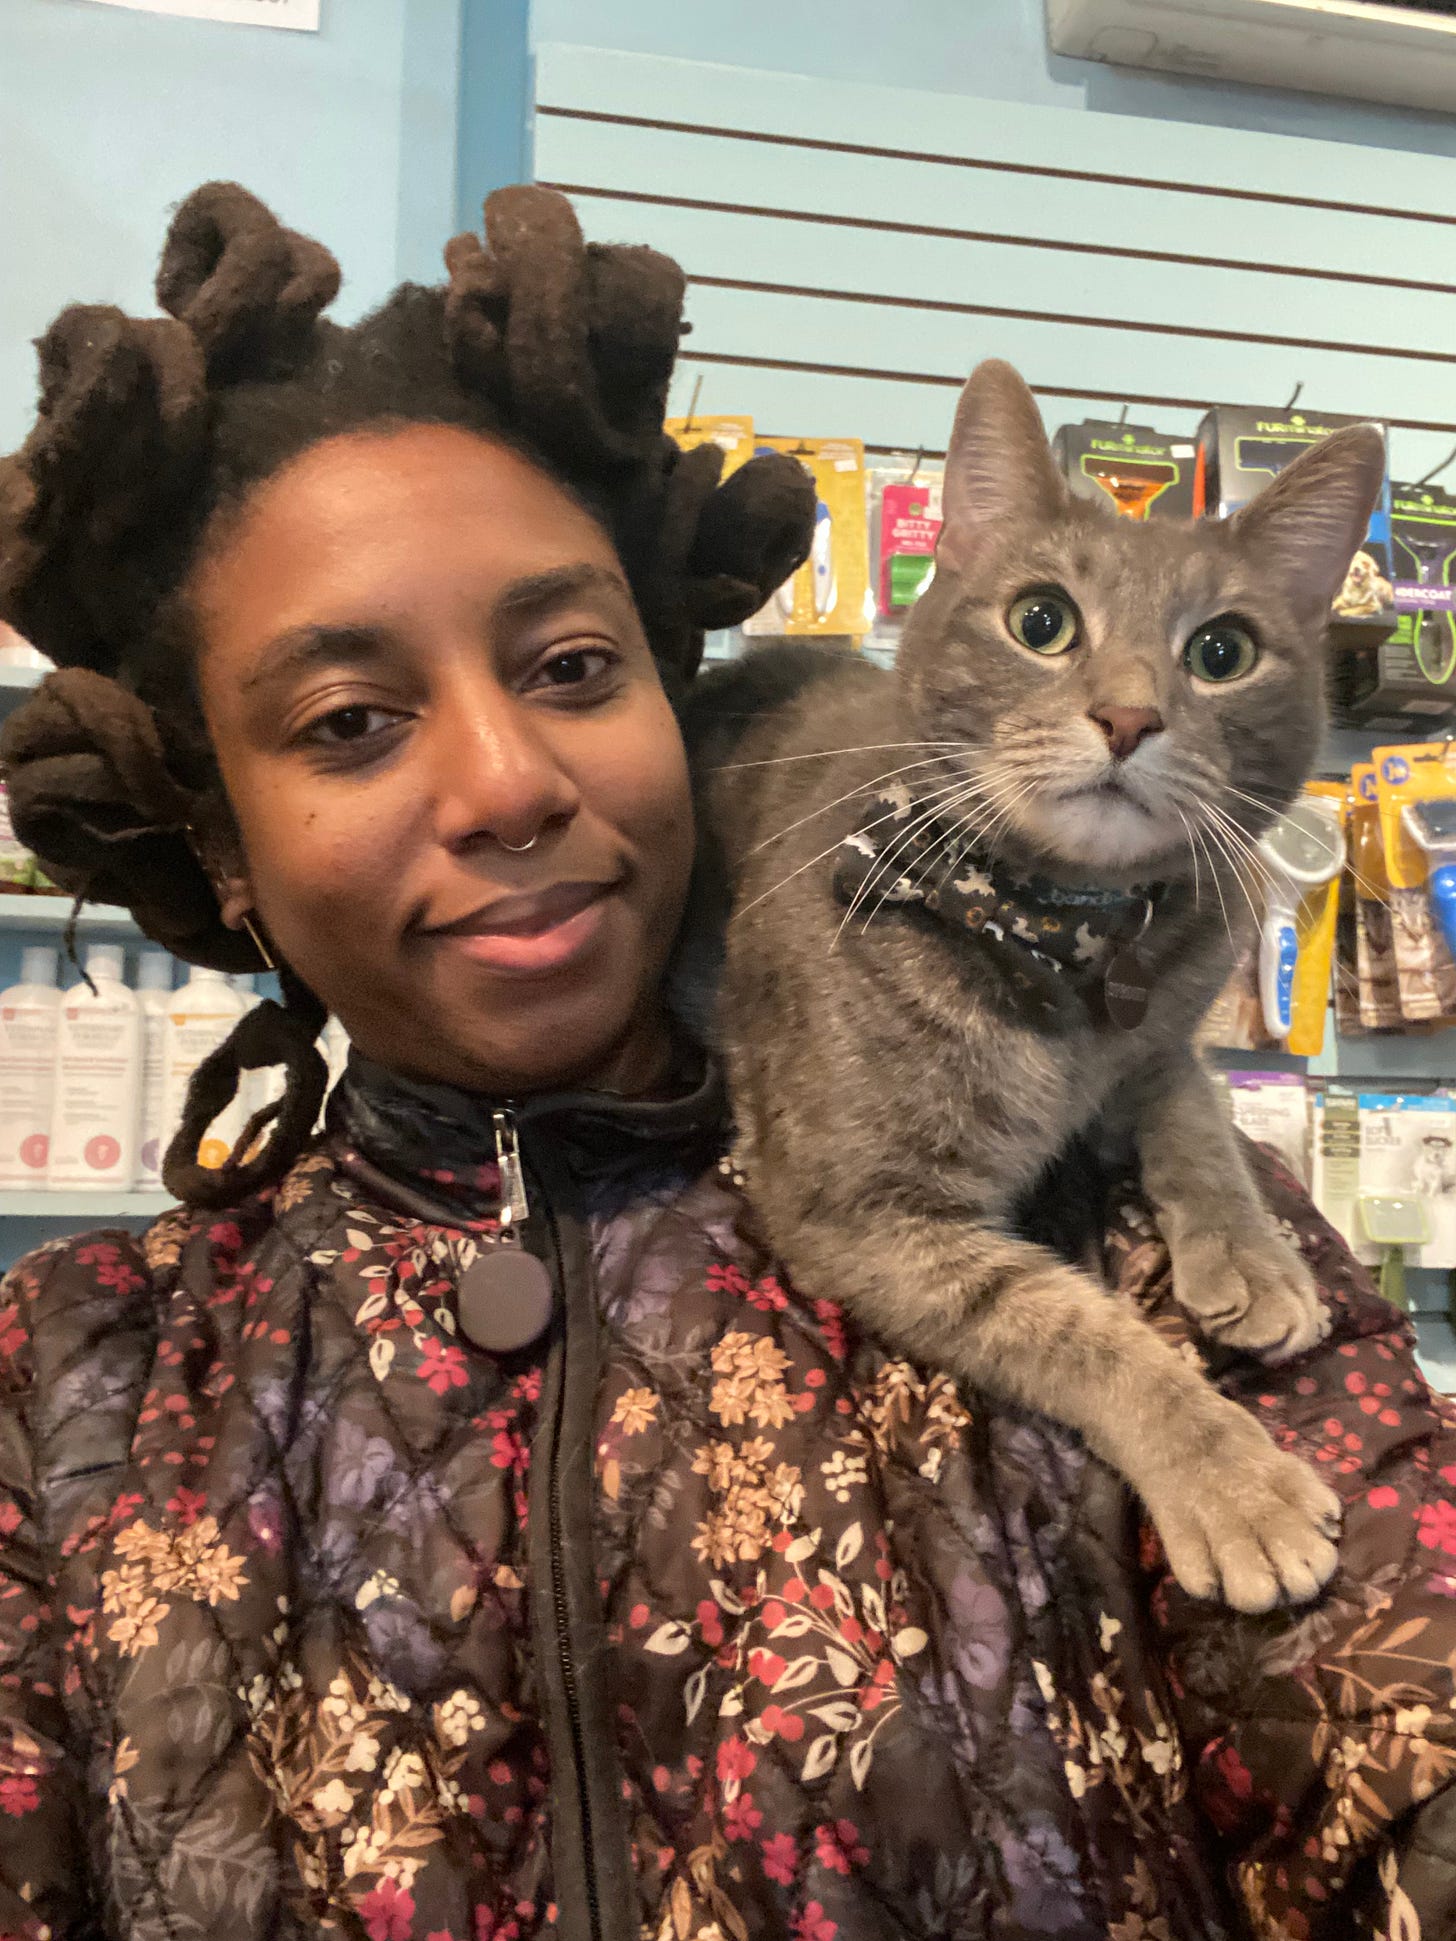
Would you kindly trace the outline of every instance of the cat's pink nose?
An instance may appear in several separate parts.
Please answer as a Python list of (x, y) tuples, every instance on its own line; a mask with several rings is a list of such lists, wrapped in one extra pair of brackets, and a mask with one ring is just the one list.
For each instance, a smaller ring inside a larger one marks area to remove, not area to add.
[(1091, 708), (1088, 715), (1102, 730), (1107, 740), (1110, 752), (1115, 760), (1126, 760), (1144, 740), (1163, 731), (1165, 723), (1157, 709), (1108, 704)]

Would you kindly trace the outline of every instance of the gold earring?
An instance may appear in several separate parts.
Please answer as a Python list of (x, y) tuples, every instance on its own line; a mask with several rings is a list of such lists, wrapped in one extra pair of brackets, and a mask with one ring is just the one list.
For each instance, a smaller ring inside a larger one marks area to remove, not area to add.
[(244, 928), (268, 971), (276, 973), (277, 966), (269, 950), (251, 916), (245, 913), (241, 920)]

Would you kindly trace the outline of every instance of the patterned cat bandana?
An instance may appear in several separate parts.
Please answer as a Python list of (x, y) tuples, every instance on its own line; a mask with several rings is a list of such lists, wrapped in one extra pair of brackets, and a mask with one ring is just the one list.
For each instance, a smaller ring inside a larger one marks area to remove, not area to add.
[(902, 790), (875, 797), (862, 826), (841, 843), (835, 858), (834, 889), (837, 899), (854, 912), (853, 920), (871, 921), (883, 906), (916, 904), (954, 929), (963, 929), (1006, 949), (1022, 965), (1011, 969), (1013, 985), (1030, 992), (1048, 975), (1081, 990), (1103, 980), (1115, 956), (1143, 932), (1161, 886), (1136, 887), (1126, 892), (1068, 887), (1038, 876), (1018, 878), (980, 854), (970, 833), (949, 836), (945, 823)]

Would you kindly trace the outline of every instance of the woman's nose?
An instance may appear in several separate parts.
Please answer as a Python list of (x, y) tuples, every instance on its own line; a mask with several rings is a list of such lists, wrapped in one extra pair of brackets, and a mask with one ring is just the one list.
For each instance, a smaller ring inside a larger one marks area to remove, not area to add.
[(577, 789), (527, 708), (508, 695), (496, 695), (488, 706), (459, 704), (437, 716), (430, 747), (439, 839), (450, 849), (464, 849), (487, 839), (515, 852), (531, 847), (546, 830), (568, 824), (580, 804)]

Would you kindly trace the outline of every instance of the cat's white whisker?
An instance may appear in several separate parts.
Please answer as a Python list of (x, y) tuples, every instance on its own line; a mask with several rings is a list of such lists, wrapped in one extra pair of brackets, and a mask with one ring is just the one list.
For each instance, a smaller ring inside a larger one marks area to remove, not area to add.
[(965, 743), (954, 740), (941, 742), (922, 740), (863, 745), (839, 749), (819, 750), (799, 754), (720, 764), (707, 772), (724, 773), (747, 769), (872, 752), (909, 749), (934, 749), (941, 750), (963, 748)]
[(755, 854), (833, 808), (920, 769), (933, 766), (948, 759), (945, 755), (936, 755), (888, 771), (810, 811), (774, 834), (761, 840), (748, 853)]
[(1238, 858), (1229, 843), (1228, 839), (1216, 822), (1205, 824), (1206, 833), (1228, 863), (1232, 874), (1248, 906), (1251, 918), (1256, 928), (1260, 921), (1260, 913), (1240, 868)]
[[(764, 892), (742, 906), (738, 914), (745, 914), (816, 864), (824, 860), (835, 852), (846, 838), (838, 838), (804, 863), (798, 866)], [(894, 820), (901, 811), (892, 810), (855, 830), (851, 834), (866, 834), (884, 822)]]
[(1231, 949), (1237, 957), (1239, 946), (1229, 916), (1226, 902), (1216, 866), (1204, 832), (1201, 828), (1195, 825), (1194, 834), (1203, 852), (1219, 903), (1225, 929)]
[[(836, 933), (835, 944), (845, 927), (872, 892), (877, 878), (886, 873), (900, 852), (918, 831), (941, 815), (955, 808), (969, 796), (980, 792), (978, 784), (969, 782), (962, 788), (952, 792), (952, 800), (941, 800), (928, 814), (920, 816), (912, 826), (893, 842), (857, 891)], [(865, 923), (865, 927), (874, 920), (889, 893), (888, 885)], [(895, 877), (892, 873), (888, 880), (892, 885)]]
[(1193, 827), (1188, 818), (1176, 804), (1172, 806), (1187, 834), (1189, 851), (1193, 867), (1193, 879), (1195, 911), (1201, 910), (1201, 876), (1198, 849), (1195, 845)]
[[(895, 837), (856, 891), (836, 931), (830, 946), (831, 952), (836, 948), (845, 928), (871, 893), (877, 880), (891, 872), (892, 865), (919, 831), (933, 823), (938, 815), (955, 808), (971, 791), (973, 785), (964, 783), (949, 792), (950, 799), (936, 800), (920, 814), (912, 822), (908, 828)], [(889, 874), (889, 883), (879, 899), (881, 907), (898, 871)]]

